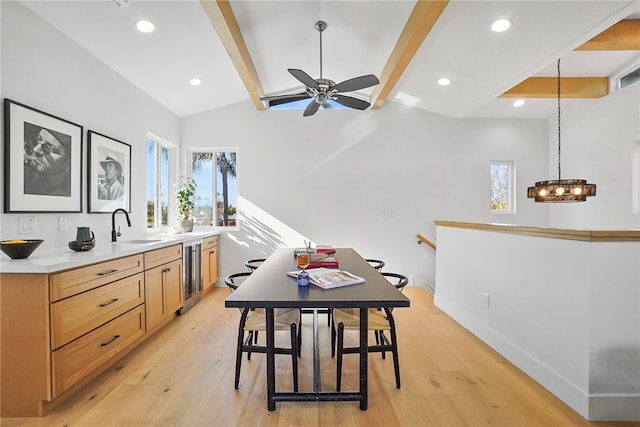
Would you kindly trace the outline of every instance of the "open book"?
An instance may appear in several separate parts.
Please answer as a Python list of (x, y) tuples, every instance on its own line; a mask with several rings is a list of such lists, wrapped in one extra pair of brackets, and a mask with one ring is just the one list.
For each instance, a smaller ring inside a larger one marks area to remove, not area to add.
[[(330, 289), (355, 284), (364, 283), (365, 279), (354, 275), (346, 271), (321, 267), (306, 271), (308, 272), (310, 283), (324, 289)], [(289, 276), (296, 277), (298, 272), (294, 271), (288, 273)]]

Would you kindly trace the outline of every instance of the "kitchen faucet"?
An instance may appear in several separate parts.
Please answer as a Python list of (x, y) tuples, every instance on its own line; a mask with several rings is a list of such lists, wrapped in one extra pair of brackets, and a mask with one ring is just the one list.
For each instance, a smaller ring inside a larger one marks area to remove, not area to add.
[(120, 227), (118, 227), (118, 231), (116, 233), (115, 224), (115, 217), (117, 213), (119, 211), (124, 213), (128, 226), (131, 227), (131, 222), (128, 213), (125, 209), (121, 208), (116, 208), (112, 213), (112, 223), (111, 238), (111, 242), (115, 242), (117, 241), (117, 237), (121, 236), (120, 229)]

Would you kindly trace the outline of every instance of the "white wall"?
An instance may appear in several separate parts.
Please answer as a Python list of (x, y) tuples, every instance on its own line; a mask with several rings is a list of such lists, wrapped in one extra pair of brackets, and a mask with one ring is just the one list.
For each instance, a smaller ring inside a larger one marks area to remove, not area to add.
[[(354, 247), (365, 257), (380, 258), (387, 262), (386, 270), (400, 272), (431, 284), (435, 283), (435, 252), (425, 245), (419, 246), (415, 237), (417, 231), (435, 241), (434, 220), (441, 219), (538, 225), (545, 225), (547, 212), (526, 199), (526, 185), (534, 180), (546, 166), (547, 126), (545, 121), (507, 120), (460, 120), (448, 118), (390, 102), (378, 111), (320, 111), (313, 117), (303, 119), (301, 111), (257, 111), (250, 101), (185, 118), (181, 121), (183, 147), (238, 146), (239, 193), (247, 203), (239, 202), (241, 230), (222, 237), (222, 275), (241, 270), (243, 259), (267, 255), (276, 247), (302, 245), (305, 238), (318, 243)], [(496, 215), (490, 213), (489, 169), (491, 160), (516, 160), (517, 174), (517, 215)]]
[[(587, 419), (592, 420), (637, 420), (640, 416), (640, 276), (639, 264), (640, 246), (639, 242), (589, 242), (538, 237), (447, 227), (438, 227), (437, 286), (435, 304)], [(488, 308), (485, 303), (484, 292), (490, 295)]]
[[(634, 147), (640, 139), (640, 84), (636, 83), (621, 90), (612, 91), (611, 95), (595, 100), (572, 100), (562, 101), (562, 177), (585, 179), (597, 185), (597, 196), (588, 198), (585, 203), (549, 205), (549, 226), (561, 228), (603, 229), (637, 229), (640, 225), (640, 214), (632, 211), (633, 171)], [(549, 121), (549, 150), (550, 178), (557, 178), (557, 116)], [(635, 171), (636, 179), (640, 176), (640, 171)], [(640, 182), (636, 182), (636, 192)]]
[[(180, 125), (179, 118), (130, 83), (19, 3), (2, 1), (0, 5), (2, 11), (1, 80), (1, 96), (84, 126), (83, 157), (86, 161), (86, 131), (92, 130), (132, 145), (132, 198), (131, 212), (132, 228), (128, 229), (123, 218), (117, 220), (122, 227), (124, 237), (146, 234), (146, 184), (145, 180), (146, 132), (151, 132), (171, 142), (179, 144)], [(1, 214), (0, 234), (4, 238), (28, 237), (46, 239), (42, 247), (66, 247), (68, 241), (75, 239), (76, 226), (91, 226), (98, 240), (110, 241), (111, 218), (109, 214)], [(37, 232), (32, 235), (18, 235), (18, 217), (33, 216), (37, 221)], [(68, 215), (68, 231), (56, 232), (58, 215)], [(87, 211), (86, 162), (83, 161), (83, 211)]]

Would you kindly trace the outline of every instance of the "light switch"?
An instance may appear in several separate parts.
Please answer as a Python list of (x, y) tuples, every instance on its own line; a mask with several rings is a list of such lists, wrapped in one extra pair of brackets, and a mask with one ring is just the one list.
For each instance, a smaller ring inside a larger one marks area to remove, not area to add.
[(30, 233), (35, 233), (36, 231), (37, 226), (37, 222), (35, 217), (20, 217), (19, 220), (19, 233), (23, 234)]
[(67, 216), (59, 216), (58, 219), (58, 231), (67, 231)]

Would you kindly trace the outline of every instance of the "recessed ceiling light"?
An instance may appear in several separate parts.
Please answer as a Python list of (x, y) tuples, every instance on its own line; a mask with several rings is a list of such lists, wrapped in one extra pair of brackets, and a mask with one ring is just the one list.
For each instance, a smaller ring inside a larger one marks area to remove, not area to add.
[(150, 33), (154, 31), (155, 27), (155, 25), (151, 22), (147, 20), (140, 20), (136, 22), (136, 27), (140, 32), (145, 33)]
[(189, 84), (193, 86), (197, 86), (201, 84), (202, 82), (202, 80), (198, 78), (192, 78), (189, 82)]
[(494, 32), (503, 32), (507, 30), (511, 27), (512, 23), (512, 21), (508, 19), (504, 18), (502, 18), (495, 21), (494, 21), (491, 27)]
[(442, 78), (438, 80), (438, 84), (442, 86), (446, 86), (450, 84), (451, 83), (450, 79), (446, 78)]
[(519, 99), (520, 100), (516, 100), (513, 104), (514, 107), (519, 107), (525, 104), (525, 100)]

